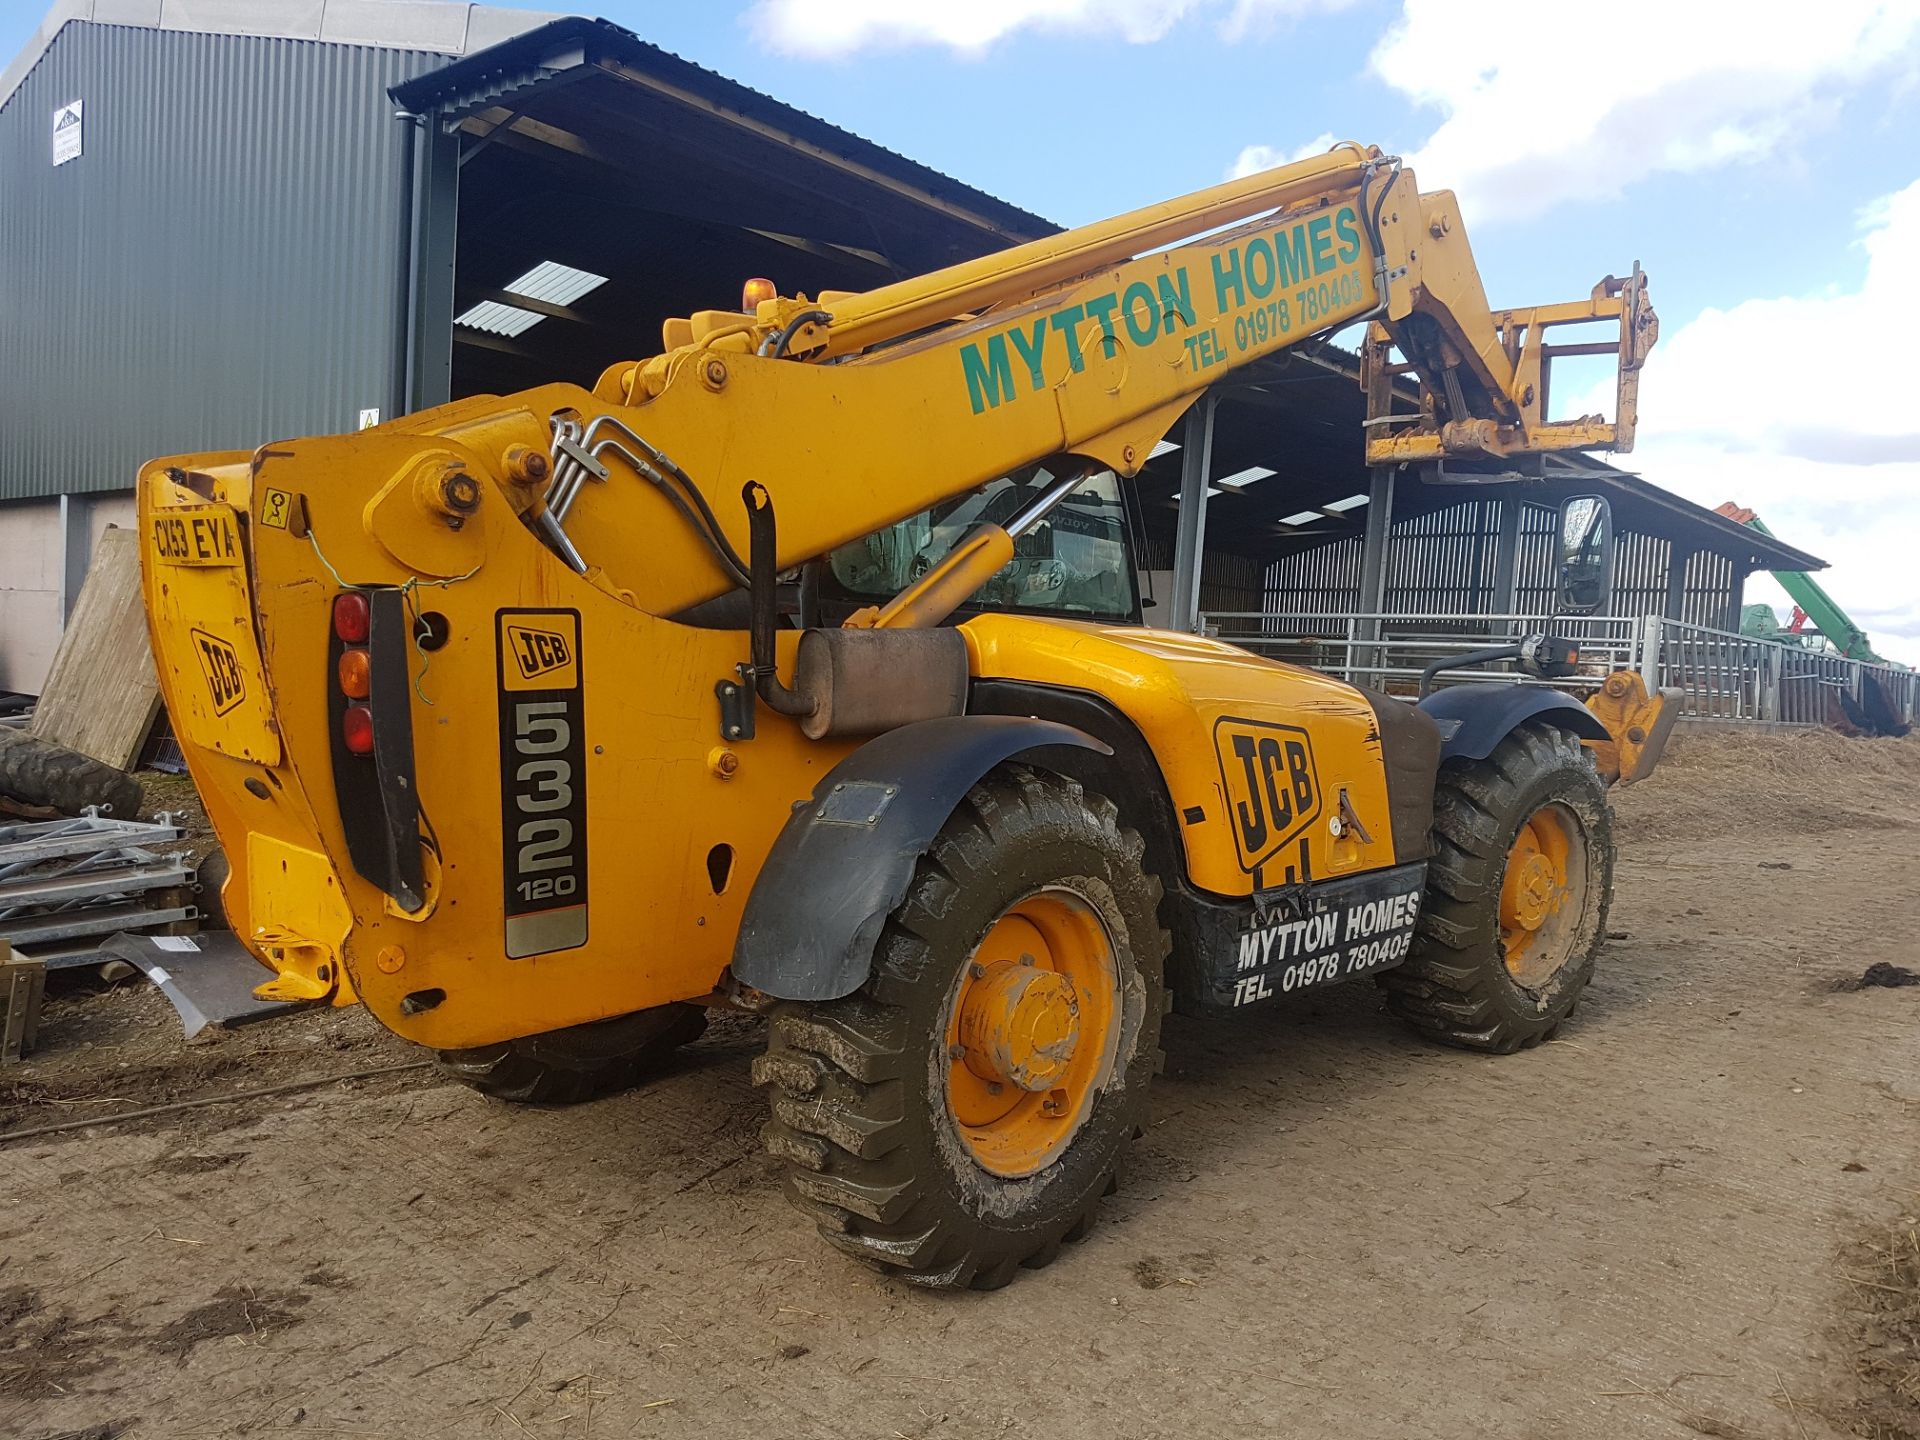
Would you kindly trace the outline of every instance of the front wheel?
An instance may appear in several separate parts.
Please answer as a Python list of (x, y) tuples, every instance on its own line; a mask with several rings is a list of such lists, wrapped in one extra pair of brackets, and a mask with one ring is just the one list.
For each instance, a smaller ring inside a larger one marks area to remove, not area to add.
[(1115, 805), (1070, 781), (1010, 764), (975, 786), (919, 863), (906, 898), (884, 929), (865, 985), (831, 1003), (781, 1003), (753, 1076), (773, 1092), (766, 1146), (788, 1166), (787, 1195), (835, 1246), (915, 1283), (940, 1288), (995, 1288), (1084, 1234), (1146, 1115), (1147, 1088), (1157, 1065), (1168, 937), (1158, 921), (1159, 881), (1143, 872), (1140, 837), (1119, 827)]
[(1531, 723), (1512, 732), (1484, 761), (1448, 761), (1438, 778), (1427, 893), (1409, 960), (1380, 978), (1393, 1009), (1421, 1032), (1448, 1043), (1503, 1054), (1549, 1039), (1574, 1008), (1591, 977), (1611, 901), (1614, 858), (1611, 812), (1591, 755), (1568, 731)]

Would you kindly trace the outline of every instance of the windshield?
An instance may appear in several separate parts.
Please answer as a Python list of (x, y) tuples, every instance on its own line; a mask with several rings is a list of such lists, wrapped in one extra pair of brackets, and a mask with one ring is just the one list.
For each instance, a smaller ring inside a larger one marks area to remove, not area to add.
[[(1033, 529), (1015, 539), (1015, 558), (970, 598), (967, 608), (1040, 612), (1127, 620), (1136, 615), (1134, 574), (1120, 489), (1114, 473), (1105, 470), (1088, 478)], [(1064, 471), (1036, 465), (830, 552), (832, 580), (852, 596), (871, 601), (891, 598), (944, 557), (967, 531), (980, 522), (1005, 523)]]

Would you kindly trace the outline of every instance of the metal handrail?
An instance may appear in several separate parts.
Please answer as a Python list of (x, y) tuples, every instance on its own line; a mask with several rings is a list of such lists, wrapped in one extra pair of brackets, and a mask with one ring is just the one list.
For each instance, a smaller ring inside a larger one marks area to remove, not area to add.
[[(1857, 697), (1870, 677), (1903, 720), (1920, 720), (1920, 672), (1808, 650), (1781, 642), (1657, 616), (1600, 615), (1556, 620), (1552, 629), (1580, 643), (1584, 673), (1551, 683), (1578, 690), (1599, 684), (1603, 672), (1620, 666), (1638, 671), (1650, 686), (1679, 690), (1684, 717), (1816, 726), (1827, 722), (1828, 692), (1839, 688)], [(1374, 688), (1410, 688), (1427, 663), (1547, 626), (1537, 614), (1269, 611), (1207, 611), (1200, 619), (1206, 632), (1253, 652), (1300, 663)], [(1441, 683), (1508, 682), (1523, 678), (1506, 669), (1456, 669), (1439, 672)]]

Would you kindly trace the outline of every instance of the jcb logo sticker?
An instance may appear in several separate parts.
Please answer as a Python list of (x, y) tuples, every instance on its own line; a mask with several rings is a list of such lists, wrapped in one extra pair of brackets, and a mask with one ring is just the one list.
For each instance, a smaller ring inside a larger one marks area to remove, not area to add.
[(1215, 739), (1232, 829), (1243, 869), (1251, 873), (1302, 832), (1320, 813), (1321, 799), (1309, 733), (1299, 727), (1228, 717), (1216, 722)]
[(226, 641), (196, 628), (191, 631), (192, 642), (207, 684), (215, 716), (224, 714), (245, 699), (244, 673), (235, 649)]
[(506, 621), (503, 625), (505, 647), (511, 655), (520, 682), (539, 681), (541, 688), (571, 688), (577, 681), (572, 672), (577, 657), (575, 631), (569, 617), (564, 617), (557, 626), (546, 622), (538, 626), (518, 621)]

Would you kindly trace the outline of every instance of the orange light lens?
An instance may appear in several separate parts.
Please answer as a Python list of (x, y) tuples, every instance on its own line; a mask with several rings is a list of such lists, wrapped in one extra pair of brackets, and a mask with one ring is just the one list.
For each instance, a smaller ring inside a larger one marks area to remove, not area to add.
[(776, 298), (778, 293), (774, 283), (769, 278), (755, 277), (747, 280), (743, 285), (741, 309), (744, 313), (753, 314), (761, 303)]
[(366, 699), (370, 693), (370, 663), (369, 654), (365, 649), (349, 648), (340, 655), (337, 671), (340, 688), (347, 697), (354, 699)]

